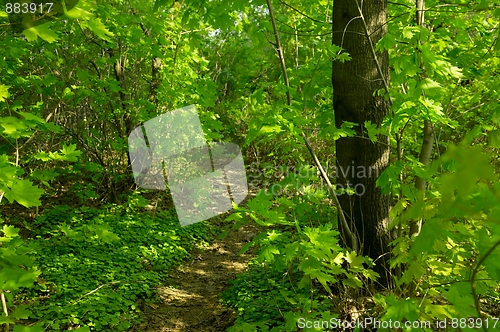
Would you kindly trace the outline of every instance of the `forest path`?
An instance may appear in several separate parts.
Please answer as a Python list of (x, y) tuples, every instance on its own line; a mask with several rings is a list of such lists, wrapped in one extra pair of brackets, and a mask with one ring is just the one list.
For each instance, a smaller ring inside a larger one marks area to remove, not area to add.
[(232, 326), (237, 315), (233, 310), (225, 307), (219, 301), (219, 293), (228, 288), (230, 280), (235, 278), (236, 274), (243, 272), (251, 258), (251, 254), (247, 253), (239, 256), (240, 249), (257, 234), (257, 229), (249, 224), (231, 232), (222, 240), (216, 239), (207, 248), (197, 249), (192, 254), (193, 259), (170, 273), (171, 278), (162, 286), (157, 289), (161, 300), (160, 304), (149, 304), (144, 307), (144, 318), (146, 322), (134, 327), (129, 331), (166, 332), (221, 332)]

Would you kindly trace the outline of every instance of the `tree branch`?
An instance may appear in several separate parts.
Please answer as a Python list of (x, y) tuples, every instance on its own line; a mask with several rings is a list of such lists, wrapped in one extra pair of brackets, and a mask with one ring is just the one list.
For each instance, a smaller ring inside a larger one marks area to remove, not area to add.
[(304, 13), (292, 6), (288, 4), (283, 1), (280, 0), (280, 3), (290, 8), (298, 13), (311, 20), (315, 22), (323, 24), (327, 23), (331, 24), (331, 23), (323, 21), (322, 21), (315, 19)]
[[(491, 247), (479, 261), (473, 271), (471, 278), (471, 284), (472, 294), (474, 298), (476, 310), (481, 321), (484, 321), (484, 319), (480, 309), (480, 302), (476, 292), (475, 279), (476, 276), (479, 271), (479, 269), (486, 259), (500, 244), (500, 240), (499, 240)], [(488, 332), (485, 324), (481, 324), (484, 332)]]
[[(302, 131), (301, 134), (309, 151), (315, 162), (322, 176), (327, 184), (329, 193), (332, 197), (336, 206), (343, 230), (348, 237), (346, 243), (357, 253), (359, 253), (359, 248), (357, 238), (354, 232), (350, 230), (343, 211), (336, 195), (336, 193), (328, 177), (314, 151), (304, 131)], [(281, 66), (284, 78), (284, 83), (288, 89), (290, 86), (288, 76), (287, 74), (285, 61), (282, 53), (282, 49), (275, 18), (272, 6), (270, 0), (266, 0), (268, 6), (271, 22), (273, 27), (276, 44), (276, 50)], [(292, 105), (292, 98), (289, 89), (286, 90), (288, 105)]]

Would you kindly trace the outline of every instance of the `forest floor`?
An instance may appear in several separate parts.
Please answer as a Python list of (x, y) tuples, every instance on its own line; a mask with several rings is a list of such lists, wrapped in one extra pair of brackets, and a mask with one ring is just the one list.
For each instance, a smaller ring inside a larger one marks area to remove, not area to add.
[(237, 315), (233, 310), (224, 306), (219, 300), (219, 293), (229, 287), (229, 281), (235, 278), (237, 274), (244, 272), (252, 256), (250, 252), (239, 255), (239, 250), (257, 234), (257, 229), (251, 225), (246, 225), (230, 232), (224, 239), (215, 239), (208, 247), (198, 248), (193, 252), (191, 261), (184, 264), (170, 273), (171, 278), (167, 280), (165, 284), (157, 289), (161, 302), (153, 304), (146, 304), (144, 310), (144, 323), (133, 327), (130, 332), (146, 331), (151, 332), (192, 332), (225, 331), (228, 327), (232, 326)]

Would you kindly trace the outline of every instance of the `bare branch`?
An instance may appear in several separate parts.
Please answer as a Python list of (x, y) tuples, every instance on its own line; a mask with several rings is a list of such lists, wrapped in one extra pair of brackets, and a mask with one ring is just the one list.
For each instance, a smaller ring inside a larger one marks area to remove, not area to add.
[(329, 22), (321, 21), (313, 18), (297, 9), (294, 7), (288, 4), (283, 1), (280, 0), (280, 3), (290, 8), (298, 13), (311, 20), (318, 23), (324, 24), (329, 23), (327, 24), (332, 24)]

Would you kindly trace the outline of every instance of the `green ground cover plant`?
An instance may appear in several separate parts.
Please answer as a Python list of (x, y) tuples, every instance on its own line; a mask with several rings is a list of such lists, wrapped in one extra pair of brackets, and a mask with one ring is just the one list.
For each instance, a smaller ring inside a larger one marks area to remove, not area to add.
[(212, 234), (207, 225), (200, 223), (188, 228), (180, 228), (175, 219), (169, 211), (163, 211), (153, 215), (144, 209), (147, 203), (140, 195), (130, 196), (129, 202), (122, 205), (111, 205), (100, 208), (73, 208), (63, 205), (47, 211), (36, 219), (29, 226), (33, 239), (29, 243), (29, 259), (36, 262), (35, 278), (30, 282), (36, 281), (31, 288), (19, 294), (20, 300), (33, 312), (28, 319), (42, 326), (47, 331), (64, 331), (84, 327), (94, 330), (106, 330), (125, 331), (140, 320), (141, 309), (146, 301), (155, 301), (154, 289), (168, 278), (168, 270), (182, 263), (189, 255), (195, 244), (200, 245), (209, 240)]

